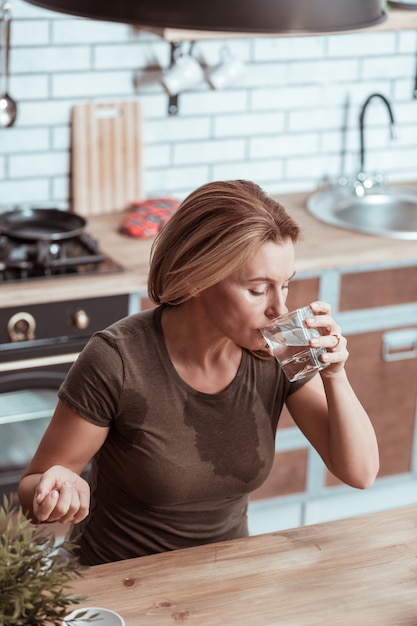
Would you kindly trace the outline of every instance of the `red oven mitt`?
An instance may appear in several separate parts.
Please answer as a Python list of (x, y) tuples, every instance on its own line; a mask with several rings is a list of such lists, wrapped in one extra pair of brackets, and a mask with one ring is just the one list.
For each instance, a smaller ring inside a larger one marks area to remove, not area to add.
[(142, 238), (147, 238), (155, 236), (161, 228), (169, 219), (173, 215), (181, 202), (172, 198), (155, 198), (145, 201), (132, 203), (130, 211), (121, 224), (119, 228), (120, 232), (127, 235)]

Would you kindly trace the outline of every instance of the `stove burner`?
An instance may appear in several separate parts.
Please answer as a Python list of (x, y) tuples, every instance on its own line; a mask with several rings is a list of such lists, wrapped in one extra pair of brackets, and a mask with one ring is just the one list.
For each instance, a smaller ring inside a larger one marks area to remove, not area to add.
[(32, 241), (11, 239), (8, 235), (0, 235), (0, 283), (5, 282), (26, 280), (40, 278), (47, 278), (68, 275), (82, 275), (113, 272), (123, 270), (120, 266), (103, 254), (100, 250), (97, 241), (87, 234), (83, 233), (72, 238), (55, 241), (36, 240)]

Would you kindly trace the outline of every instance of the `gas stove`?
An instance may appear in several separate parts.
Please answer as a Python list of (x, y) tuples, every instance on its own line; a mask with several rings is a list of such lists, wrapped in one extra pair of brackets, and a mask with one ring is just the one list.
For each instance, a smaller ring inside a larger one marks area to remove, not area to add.
[(6, 234), (0, 234), (0, 283), (69, 276), (92, 275), (122, 271), (122, 267), (102, 252), (96, 240), (86, 233), (82, 233), (76, 236), (56, 241), (40, 239), (28, 240), (12, 237)]

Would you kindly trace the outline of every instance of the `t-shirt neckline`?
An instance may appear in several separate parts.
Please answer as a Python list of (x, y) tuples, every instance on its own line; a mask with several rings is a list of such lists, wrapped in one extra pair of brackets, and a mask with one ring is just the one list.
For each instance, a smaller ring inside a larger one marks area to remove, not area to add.
[(163, 307), (160, 306), (154, 309), (153, 322), (156, 334), (158, 345), (161, 352), (161, 360), (168, 371), (187, 392), (208, 399), (218, 400), (224, 398), (233, 393), (236, 386), (239, 385), (247, 364), (248, 354), (246, 350), (242, 347), (242, 357), (236, 374), (232, 381), (221, 392), (209, 393), (200, 391), (188, 384), (179, 374), (171, 360), (164, 338), (161, 322)]

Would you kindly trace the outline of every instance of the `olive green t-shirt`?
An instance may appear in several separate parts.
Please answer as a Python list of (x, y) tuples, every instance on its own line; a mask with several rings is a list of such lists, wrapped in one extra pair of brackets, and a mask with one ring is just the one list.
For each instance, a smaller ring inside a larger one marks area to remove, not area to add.
[(287, 396), (301, 385), (288, 382), (275, 359), (262, 360), (245, 350), (235, 379), (221, 393), (209, 394), (194, 390), (177, 373), (167, 353), (160, 322), (160, 308), (132, 315), (95, 334), (84, 349), (59, 390), (59, 398), (73, 410), (90, 422), (110, 429), (105, 443), (93, 459), (89, 479), (91, 490), (91, 510), (86, 520), (72, 528), (71, 537), (79, 546), (79, 558), (82, 563), (90, 565), (246, 536), (248, 495), (264, 482), (270, 472), (274, 457), (276, 429), (280, 413)]

